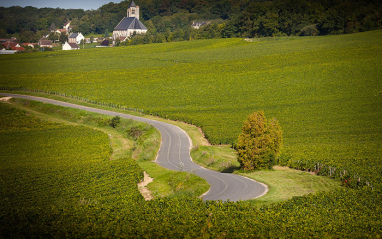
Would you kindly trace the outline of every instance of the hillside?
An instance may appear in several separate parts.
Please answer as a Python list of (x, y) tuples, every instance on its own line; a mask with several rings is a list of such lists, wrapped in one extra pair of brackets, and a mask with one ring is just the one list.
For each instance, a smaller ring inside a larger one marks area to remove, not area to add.
[[(48, 215), (38, 208), (12, 210), (0, 214), (0, 219), (5, 222), (3, 231), (11, 224), (23, 226), (24, 230), (44, 236), (95, 237), (102, 235), (106, 237), (199, 237), (214, 238), (226, 236), (236, 238), (284, 237), (293, 238), (309, 237), (330, 238), (379, 238), (382, 234), (381, 222), (382, 138), (382, 69), (382, 30), (348, 35), (309, 37), (261, 38), (248, 42), (241, 39), (220, 39), (87, 50), (68, 52), (51, 52), (0, 56), (0, 88), (4, 90), (30, 90), (62, 95), (97, 104), (128, 107), (166, 118), (178, 119), (200, 126), (211, 143), (234, 143), (246, 116), (256, 110), (264, 110), (266, 115), (278, 119), (284, 132), (283, 162), (295, 168), (306, 163), (319, 163), (336, 169), (334, 177), (326, 172), (321, 173), (341, 180), (344, 188), (340, 190), (299, 197), (277, 204), (256, 208), (245, 202), (232, 203), (206, 202), (193, 198), (161, 198), (148, 202), (129, 198), (116, 202), (122, 208), (117, 212), (111, 203), (76, 205), (70, 208), (60, 205), (52, 208), (52, 213)], [(23, 225), (19, 219), (26, 217), (31, 224)], [(11, 118), (2, 117), (4, 124), (10, 124)], [(5, 106), (1, 108), (7, 116), (9, 109)], [(13, 137), (13, 132), (7, 132), (7, 137)], [(17, 226), (13, 230), (19, 236)]]
[(105, 49), (98, 49), (74, 52), (39, 53), (27, 55), (6, 56), (0, 59), (2, 65), (0, 86), (7, 88), (33, 89), (58, 92), (87, 99), (88, 101), (111, 103), (144, 110), (146, 114), (156, 114), (166, 117), (185, 121), (201, 127), (211, 143), (218, 144), (230, 144), (235, 142), (244, 120), (249, 113), (262, 108), (267, 115), (278, 118), (284, 131), (285, 143), (284, 152), (298, 158), (313, 158), (323, 160), (331, 158), (350, 159), (379, 158), (381, 154), (381, 104), (381, 40), (382, 30), (349, 35), (318, 37), (268, 38), (257, 39), (250, 43), (237, 39), (208, 40)]

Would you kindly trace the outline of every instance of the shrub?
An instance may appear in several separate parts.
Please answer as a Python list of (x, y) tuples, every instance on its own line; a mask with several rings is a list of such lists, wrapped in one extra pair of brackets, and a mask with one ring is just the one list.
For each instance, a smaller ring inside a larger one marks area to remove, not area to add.
[(112, 118), (110, 123), (110, 127), (111, 126), (114, 128), (118, 127), (117, 126), (120, 122), (120, 117), (118, 116), (116, 116)]

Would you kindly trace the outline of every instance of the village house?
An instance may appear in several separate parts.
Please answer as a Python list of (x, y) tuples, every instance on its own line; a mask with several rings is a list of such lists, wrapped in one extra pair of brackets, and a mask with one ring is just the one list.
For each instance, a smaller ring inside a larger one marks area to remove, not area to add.
[(85, 40), (85, 37), (80, 33), (73, 33), (69, 36), (68, 41), (69, 43), (73, 43), (80, 44), (81, 42), (81, 40)]
[(113, 34), (113, 40), (119, 39), (122, 41), (132, 36), (134, 33), (139, 34), (145, 34), (147, 31), (147, 29), (139, 19), (139, 6), (138, 6), (132, 1), (129, 6), (127, 10), (127, 17), (124, 17), (114, 29)]
[(24, 48), (17, 43), (11, 42), (4, 42), (6, 43), (2, 43), (2, 48), (0, 49), (5, 50), (13, 50), (14, 52), (18, 52), (25, 51), (25, 48)]
[(62, 46), (62, 50), (76, 50), (80, 49), (79, 45), (75, 43), (71, 43), (65, 42), (64, 46), (63, 44)]
[(27, 46), (33, 48), (35, 48), (35, 46), (38, 46), (38, 43), (22, 43), (22, 46)]
[(9, 42), (16, 43), (19, 41), (15, 38), (13, 37), (9, 39), (4, 38), (0, 38), (0, 42), (2, 43)]
[(70, 32), (72, 28), (70, 26), (71, 21), (66, 22), (63, 26), (63, 29), (66, 30), (67, 34), (68, 33)]
[(38, 44), (41, 48), (46, 48), (44, 47), (52, 48), (52, 41), (50, 40), (45, 40), (41, 39)]

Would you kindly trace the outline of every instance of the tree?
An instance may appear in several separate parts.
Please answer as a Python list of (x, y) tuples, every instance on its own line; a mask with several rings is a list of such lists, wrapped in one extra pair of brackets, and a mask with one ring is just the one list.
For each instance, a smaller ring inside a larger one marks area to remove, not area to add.
[(34, 42), (38, 42), (39, 38), (33, 31), (22, 31), (21, 33), (20, 31), (19, 38), (20, 42), (25, 43)]
[(279, 155), (282, 142), (282, 130), (277, 120), (275, 119), (268, 121), (264, 115), (264, 111), (259, 111), (249, 115), (242, 128), (242, 132), (239, 136), (237, 146), (238, 156), (238, 160), (241, 166), (245, 170), (250, 170), (270, 168), (275, 164), (275, 158)]
[(112, 126), (114, 128), (118, 127), (117, 126), (120, 122), (120, 117), (118, 116), (116, 116), (112, 118), (110, 122), (110, 126)]
[(41, 18), (36, 21), (37, 30), (44, 30), (48, 28), (48, 20), (45, 18)]
[(54, 42), (58, 41), (60, 36), (57, 32), (50, 32), (48, 38), (48, 40), (50, 40)]
[(59, 37), (59, 42), (63, 43), (64, 44), (67, 40), (68, 42), (68, 35), (64, 32), (62, 32)]
[(55, 31), (57, 27), (56, 26), (54, 23), (54, 22), (50, 25), (49, 30), (51, 31)]

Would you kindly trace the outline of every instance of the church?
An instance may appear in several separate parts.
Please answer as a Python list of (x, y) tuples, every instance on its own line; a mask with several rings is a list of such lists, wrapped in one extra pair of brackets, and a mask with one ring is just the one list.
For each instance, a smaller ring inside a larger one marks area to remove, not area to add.
[(134, 32), (137, 34), (145, 34), (147, 31), (147, 29), (139, 19), (139, 6), (138, 6), (132, 1), (129, 6), (127, 10), (127, 17), (124, 17), (114, 29), (113, 32), (113, 39), (115, 40), (119, 38), (122, 41), (132, 36)]

